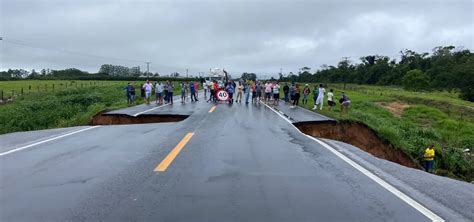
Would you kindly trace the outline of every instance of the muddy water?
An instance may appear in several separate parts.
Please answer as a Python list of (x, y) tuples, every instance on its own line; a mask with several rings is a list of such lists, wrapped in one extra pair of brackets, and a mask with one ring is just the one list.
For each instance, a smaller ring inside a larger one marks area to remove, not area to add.
[(338, 122), (334, 121), (317, 121), (313, 122), (300, 122), (293, 124), (306, 134), (315, 137), (331, 139), (341, 141), (357, 147), (379, 158), (382, 158), (408, 167), (420, 169), (420, 166), (405, 153), (395, 148), (389, 143), (383, 140), (371, 129), (365, 125), (360, 123), (342, 121)]

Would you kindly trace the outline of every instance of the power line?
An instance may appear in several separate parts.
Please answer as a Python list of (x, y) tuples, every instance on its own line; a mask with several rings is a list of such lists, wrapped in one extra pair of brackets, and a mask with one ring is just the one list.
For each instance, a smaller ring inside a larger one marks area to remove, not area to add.
[(3, 41), (8, 43), (25, 46), (28, 47), (39, 49), (58, 52), (68, 54), (80, 56), (97, 58), (102, 59), (115, 60), (126, 61), (136, 63), (142, 63), (143, 61), (127, 59), (111, 57), (101, 56), (80, 52), (67, 50), (60, 49), (48, 48), (40, 46), (38, 46), (19, 40), (8, 38), (3, 38)]
[[(134, 63), (147, 63), (146, 61), (137, 60), (120, 58), (115, 57), (101, 56), (75, 51), (61, 49), (44, 47), (33, 44), (17, 39), (10, 38), (0, 37), (2, 41), (6, 43), (11, 44), (38, 49), (49, 51), (51, 51), (68, 54), (78, 56), (86, 57), (103, 59), (108, 60), (113, 60), (129, 62)], [(155, 67), (159, 67), (165, 69), (176, 71), (181, 70), (185, 70), (185, 68), (181, 67), (170, 66), (162, 65), (155, 65)], [(201, 68), (192, 68), (197, 72), (200, 70), (204, 70)], [(147, 72), (149, 72), (149, 68), (148, 63), (147, 65)], [(147, 62), (150, 63), (152, 62)]]
[[(149, 73), (149, 62), (142, 61), (138, 60), (127, 59), (112, 57), (105, 56), (101, 56), (80, 52), (61, 49), (50, 48), (39, 46), (16, 39), (1, 37), (0, 38), (3, 42), (33, 48), (50, 51), (52, 51), (79, 56), (111, 60), (123, 61), (135, 63), (147, 63), (147, 73)], [(154, 66), (172, 70), (185, 70), (188, 76), (188, 68), (176, 67), (172, 66), (160, 65), (156, 65)], [(359, 56), (355, 55), (350, 56), (346, 56), (342, 57), (346, 62), (350, 58), (355, 58), (359, 59), (362, 57), (368, 56), (366, 55)], [(391, 57), (400, 56), (400, 54), (384, 55), (380, 54), (380, 56), (386, 56)], [(198, 71), (203, 69), (196, 68), (197, 72)], [(282, 71), (280, 68), (280, 74)], [(374, 55), (379, 55), (378, 53)]]

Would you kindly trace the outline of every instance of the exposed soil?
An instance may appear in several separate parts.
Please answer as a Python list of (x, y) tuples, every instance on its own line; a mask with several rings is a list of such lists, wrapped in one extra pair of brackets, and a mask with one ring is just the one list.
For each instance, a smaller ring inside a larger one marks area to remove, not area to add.
[(136, 117), (124, 114), (109, 114), (99, 113), (92, 118), (91, 125), (111, 125), (134, 124), (156, 123), (165, 122), (178, 122), (186, 119), (189, 115), (171, 115), (165, 114), (167, 115), (153, 114), (144, 114), (136, 116)]
[(382, 107), (387, 109), (396, 117), (400, 118), (402, 115), (405, 109), (411, 107), (407, 104), (406, 104), (399, 102), (393, 102), (389, 103), (379, 103)]
[(403, 152), (394, 148), (391, 144), (381, 138), (371, 129), (362, 123), (342, 121), (339, 122), (335, 121), (312, 121), (308, 122), (300, 122), (293, 124), (304, 133), (315, 137), (331, 139), (341, 141), (357, 147), (379, 158), (381, 158), (409, 167), (418, 169), (421, 167), (407, 155)]

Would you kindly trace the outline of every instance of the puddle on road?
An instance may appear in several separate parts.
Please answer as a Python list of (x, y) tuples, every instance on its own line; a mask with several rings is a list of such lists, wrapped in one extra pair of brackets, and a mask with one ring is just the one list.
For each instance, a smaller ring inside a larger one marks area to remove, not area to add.
[(363, 150), (379, 158), (385, 159), (408, 167), (419, 169), (421, 167), (405, 153), (393, 147), (389, 142), (382, 139), (371, 129), (362, 123), (343, 121), (320, 121), (298, 122), (293, 124), (304, 133), (313, 137), (324, 138), (341, 141), (350, 144)]
[(143, 114), (136, 116), (132, 116), (125, 114), (113, 114), (99, 113), (92, 118), (91, 125), (112, 125), (135, 124), (157, 123), (168, 122), (178, 122), (184, 120), (190, 116), (186, 115), (162, 114)]

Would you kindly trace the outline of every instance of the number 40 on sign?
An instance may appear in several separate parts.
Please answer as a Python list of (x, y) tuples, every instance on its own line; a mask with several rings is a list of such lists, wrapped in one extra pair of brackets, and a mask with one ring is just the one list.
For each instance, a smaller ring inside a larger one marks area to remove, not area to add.
[(230, 98), (229, 97), (228, 93), (224, 90), (221, 90), (217, 92), (217, 97), (219, 101), (226, 101)]

